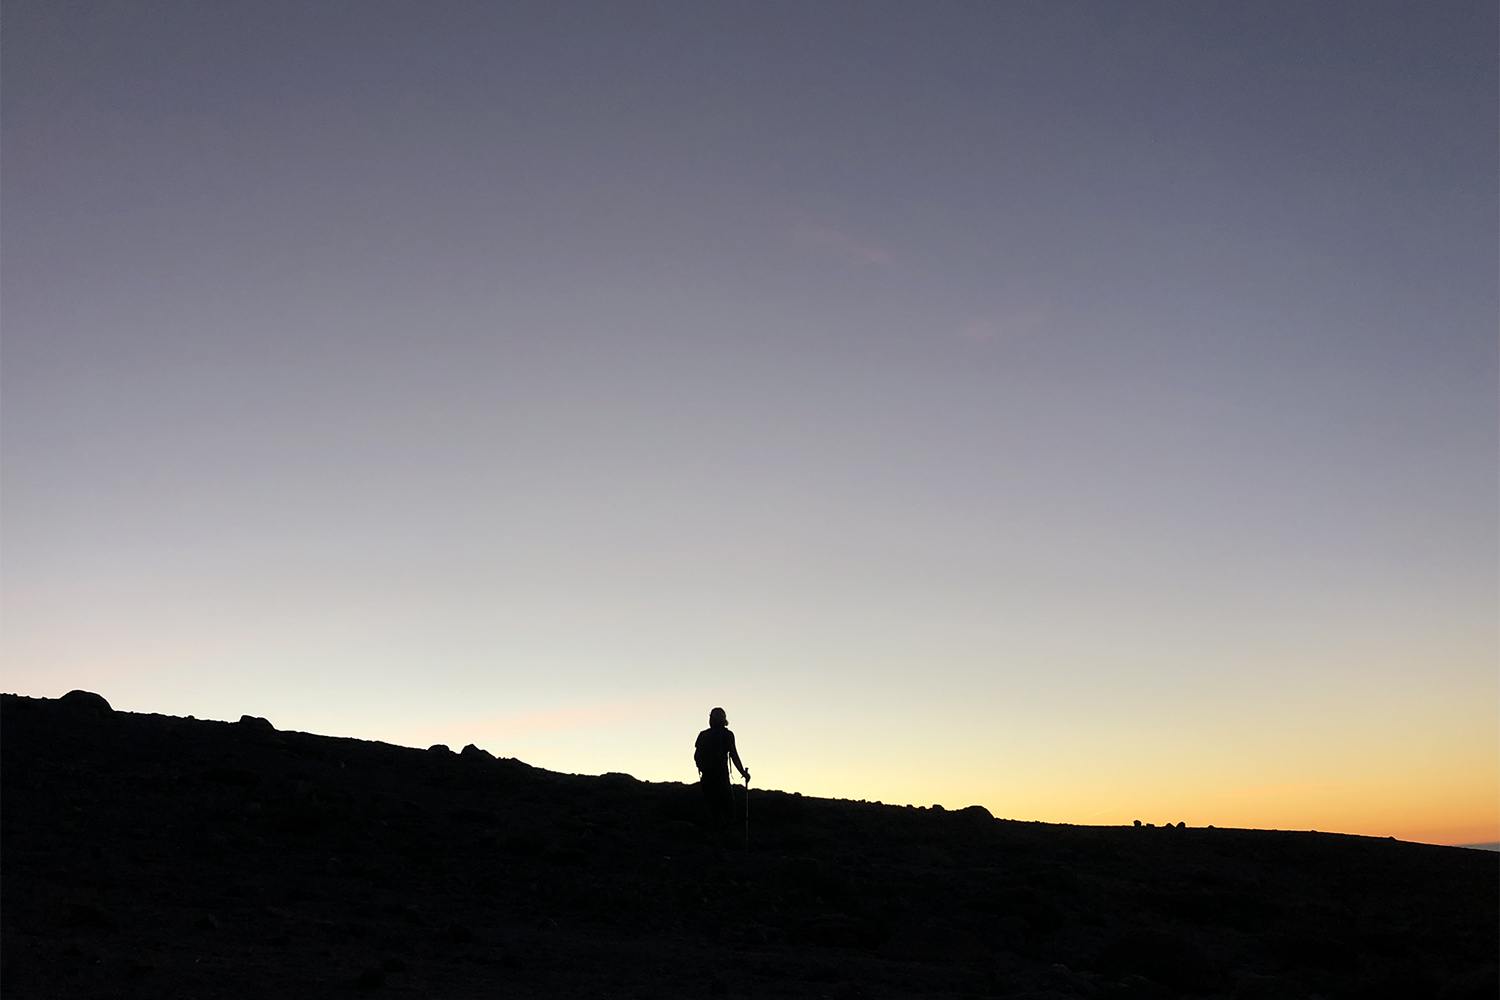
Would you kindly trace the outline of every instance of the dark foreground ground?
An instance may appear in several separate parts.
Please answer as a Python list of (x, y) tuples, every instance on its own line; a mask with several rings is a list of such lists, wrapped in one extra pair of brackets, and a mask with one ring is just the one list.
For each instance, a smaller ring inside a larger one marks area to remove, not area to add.
[(1500, 925), (1500, 855), (1338, 835), (1203, 829), (1082, 828), (995, 820), (981, 810), (912, 809), (755, 791), (750, 850), (714, 847), (695, 824), (698, 802), (693, 786), (554, 774), (522, 763), (233, 724), (108, 711), (84, 697), (55, 701), (4, 696), (0, 703), (0, 987), (8, 1000), (31, 997), (953, 997), (1495, 998)]

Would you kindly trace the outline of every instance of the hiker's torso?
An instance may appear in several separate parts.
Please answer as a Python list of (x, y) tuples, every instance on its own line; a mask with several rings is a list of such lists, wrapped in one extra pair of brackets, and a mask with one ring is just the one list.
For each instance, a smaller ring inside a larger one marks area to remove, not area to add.
[(728, 777), (728, 756), (735, 746), (733, 732), (726, 727), (711, 728), (701, 731), (696, 742), (695, 758), (700, 769), (706, 777), (721, 777), (726, 781)]

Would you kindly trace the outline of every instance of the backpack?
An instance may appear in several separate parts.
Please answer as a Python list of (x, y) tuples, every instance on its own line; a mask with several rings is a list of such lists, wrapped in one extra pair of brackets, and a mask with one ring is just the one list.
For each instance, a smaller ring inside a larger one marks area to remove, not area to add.
[(726, 751), (723, 740), (716, 730), (710, 729), (702, 732), (695, 743), (694, 761), (698, 771), (704, 773), (721, 768), (727, 768), (725, 761)]

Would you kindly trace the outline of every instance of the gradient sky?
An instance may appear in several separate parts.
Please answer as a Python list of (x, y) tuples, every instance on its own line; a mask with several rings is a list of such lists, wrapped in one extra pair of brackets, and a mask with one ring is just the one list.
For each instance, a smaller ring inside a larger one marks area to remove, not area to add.
[(552, 769), (692, 781), (691, 744), (711, 705), (724, 705), (758, 784), (820, 795), (987, 807), (1002, 817), (1088, 823), (1166, 822), (1348, 831), (1438, 842), (1500, 841), (1500, 678), (1497, 674), (1497, 24), (1493, 2), (924, 3), (59, 2), (7, 0), (0, 67), (4, 689), (37, 696), (96, 689), (121, 709), (213, 718), (266, 715), (279, 727), (416, 745), (472, 743)]

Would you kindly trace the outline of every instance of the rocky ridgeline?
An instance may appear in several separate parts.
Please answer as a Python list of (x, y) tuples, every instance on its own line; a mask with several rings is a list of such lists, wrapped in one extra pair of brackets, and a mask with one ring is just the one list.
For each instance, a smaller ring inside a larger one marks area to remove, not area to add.
[(1325, 834), (1152, 827), (1088, 828), (997, 820), (981, 807), (949, 811), (819, 799), (768, 790), (753, 793), (751, 843), (717, 843), (698, 826), (698, 796), (690, 785), (551, 773), (476, 747), (419, 749), (278, 730), (263, 717), (229, 723), (115, 712), (100, 695), (73, 691), (57, 700), (0, 696), (0, 920), (6, 997), (186, 996), (693, 997), (1486, 997), (1495, 997), (1500, 857), (1480, 852)]

